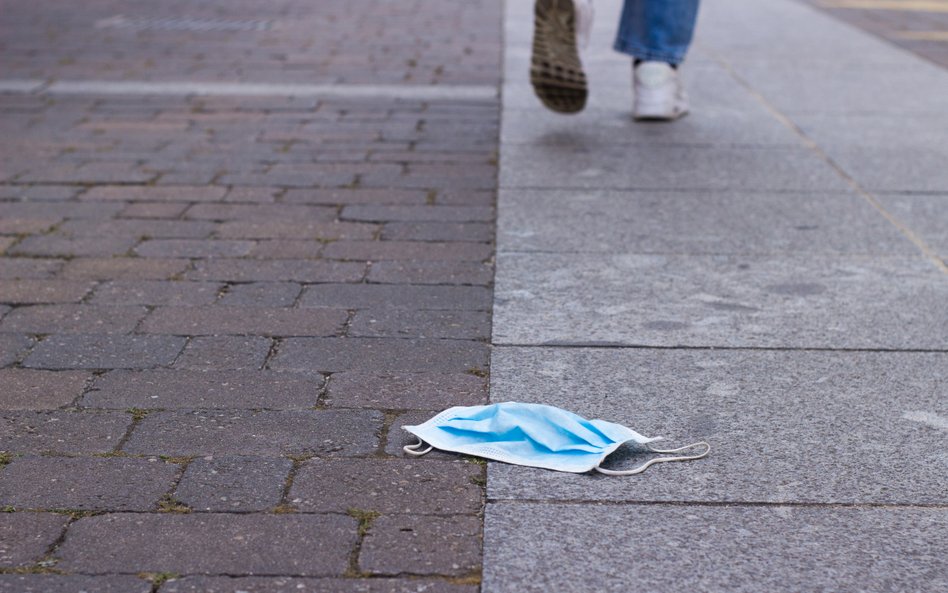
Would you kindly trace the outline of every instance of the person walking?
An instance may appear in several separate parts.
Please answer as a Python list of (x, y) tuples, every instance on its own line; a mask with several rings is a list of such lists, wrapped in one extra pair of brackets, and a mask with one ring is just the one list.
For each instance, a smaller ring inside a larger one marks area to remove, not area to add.
[[(688, 113), (688, 103), (678, 72), (678, 67), (684, 59), (691, 42), (698, 12), (699, 0), (625, 0), (613, 49), (632, 57), (633, 105), (632, 113), (635, 120), (672, 121)], [(579, 55), (579, 48), (587, 43), (591, 28), (593, 12), (592, 0), (535, 0), (534, 32), (530, 76), (535, 93), (546, 107), (558, 113), (577, 113), (584, 108), (588, 94), (586, 78)]]

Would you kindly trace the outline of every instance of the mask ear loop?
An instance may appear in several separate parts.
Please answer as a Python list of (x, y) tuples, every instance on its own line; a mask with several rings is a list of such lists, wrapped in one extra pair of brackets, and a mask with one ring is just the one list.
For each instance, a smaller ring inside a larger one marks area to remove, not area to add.
[(407, 445), (403, 447), (403, 451), (407, 454), (412, 456), (419, 457), (424, 455), (431, 451), (433, 447), (429, 445), (426, 449), (422, 450), (418, 449), (423, 446), (424, 442), (418, 437), (418, 443), (411, 445)]
[(663, 457), (659, 457), (648, 460), (638, 467), (630, 470), (611, 470), (603, 468), (597, 465), (594, 469), (598, 472), (607, 475), (620, 476), (635, 475), (643, 472), (652, 465), (663, 462), (684, 461), (696, 460), (707, 456), (711, 450), (710, 445), (706, 442), (699, 442), (673, 449), (655, 449), (650, 444), (646, 444), (646, 448), (650, 451), (656, 453), (676, 453), (699, 446), (703, 446), (707, 449), (700, 454), (689, 456)]

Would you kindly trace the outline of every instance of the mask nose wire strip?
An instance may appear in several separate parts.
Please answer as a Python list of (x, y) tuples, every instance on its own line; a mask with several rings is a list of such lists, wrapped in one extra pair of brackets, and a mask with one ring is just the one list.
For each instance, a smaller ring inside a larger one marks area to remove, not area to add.
[(700, 446), (706, 447), (705, 451), (699, 454), (690, 456), (664, 457), (653, 458), (645, 462), (639, 467), (629, 470), (611, 470), (596, 466), (595, 471), (608, 475), (620, 476), (635, 475), (643, 472), (652, 465), (663, 462), (686, 461), (700, 459), (708, 455), (710, 451), (710, 445), (705, 442), (700, 442), (678, 448), (669, 450), (658, 450), (646, 445), (650, 451), (658, 453), (671, 453), (678, 452), (695, 447)]
[(433, 447), (429, 445), (426, 449), (422, 450), (418, 449), (423, 446), (424, 442), (419, 438), (417, 443), (412, 445), (407, 445), (403, 447), (403, 451), (407, 454), (412, 456), (419, 457), (424, 455), (431, 451)]

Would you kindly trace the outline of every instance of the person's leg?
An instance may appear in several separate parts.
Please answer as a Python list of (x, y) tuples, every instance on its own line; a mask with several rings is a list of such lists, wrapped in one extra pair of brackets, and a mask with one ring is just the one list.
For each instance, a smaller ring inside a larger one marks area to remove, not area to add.
[(632, 56), (638, 61), (660, 61), (676, 66), (682, 62), (691, 42), (698, 12), (699, 0), (625, 0), (614, 47), (615, 50)]
[(633, 89), (634, 94), (633, 115), (636, 120), (648, 120), (671, 121), (688, 113), (688, 102), (676, 69), (684, 58), (691, 43), (697, 15), (699, 0), (625, 0), (614, 49), (633, 56)]

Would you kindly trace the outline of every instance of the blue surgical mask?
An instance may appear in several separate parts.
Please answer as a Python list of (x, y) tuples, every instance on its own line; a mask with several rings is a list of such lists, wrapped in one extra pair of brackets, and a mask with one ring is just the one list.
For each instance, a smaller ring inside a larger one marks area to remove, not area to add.
[[(622, 425), (596, 419), (590, 420), (553, 406), (513, 402), (489, 405), (449, 408), (421, 425), (401, 427), (420, 439), (417, 444), (404, 447), (406, 454), (422, 456), (434, 448), (515, 464), (581, 474), (592, 470), (611, 475), (630, 475), (640, 473), (655, 463), (699, 459), (709, 454), (710, 446), (702, 442), (674, 449), (655, 449), (649, 444), (663, 437), (646, 437)], [(699, 446), (705, 450), (696, 455), (653, 458), (632, 470), (609, 470), (600, 466), (605, 458), (626, 442), (654, 453), (676, 453)]]

